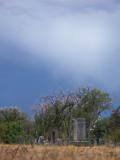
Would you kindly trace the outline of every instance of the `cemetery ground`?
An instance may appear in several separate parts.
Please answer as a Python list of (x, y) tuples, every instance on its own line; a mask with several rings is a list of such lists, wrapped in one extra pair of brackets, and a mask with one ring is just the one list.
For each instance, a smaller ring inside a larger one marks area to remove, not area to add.
[(0, 148), (0, 160), (120, 160), (120, 147), (101, 146), (87, 147), (66, 146), (41, 146), (37, 145), (33, 146), (29, 145), (2, 145), (1, 143)]

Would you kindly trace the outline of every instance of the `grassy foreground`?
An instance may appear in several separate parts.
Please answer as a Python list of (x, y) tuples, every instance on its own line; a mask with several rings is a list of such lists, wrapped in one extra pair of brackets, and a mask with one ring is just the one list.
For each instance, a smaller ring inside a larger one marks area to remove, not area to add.
[(33, 146), (14, 145), (0, 145), (0, 160), (120, 160), (120, 147), (113, 148), (111, 147), (104, 147), (106, 146), (100, 147), (84, 147), (66, 146), (37, 146), (31, 147)]

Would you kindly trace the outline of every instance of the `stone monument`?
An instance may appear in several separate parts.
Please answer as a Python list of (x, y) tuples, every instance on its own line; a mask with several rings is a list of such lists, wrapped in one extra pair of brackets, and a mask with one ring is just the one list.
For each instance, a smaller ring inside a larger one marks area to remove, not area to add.
[(86, 138), (86, 123), (85, 118), (79, 118), (77, 119), (73, 119), (73, 135), (72, 133), (73, 137), (73, 141), (77, 141), (75, 142), (80, 141), (84, 141)]

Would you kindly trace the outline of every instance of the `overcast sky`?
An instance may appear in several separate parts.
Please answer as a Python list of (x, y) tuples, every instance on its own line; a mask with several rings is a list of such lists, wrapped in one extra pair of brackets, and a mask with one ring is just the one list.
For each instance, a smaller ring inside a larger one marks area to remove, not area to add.
[(29, 110), (31, 106), (39, 101), (39, 96), (46, 95), (63, 89), (68, 90), (83, 86), (95, 86), (110, 93), (114, 101), (114, 105), (118, 105), (120, 102), (119, 98), (120, 92), (120, 49), (120, 0), (0, 0), (0, 106), (11, 105), (16, 105), (21, 106), (25, 111)]

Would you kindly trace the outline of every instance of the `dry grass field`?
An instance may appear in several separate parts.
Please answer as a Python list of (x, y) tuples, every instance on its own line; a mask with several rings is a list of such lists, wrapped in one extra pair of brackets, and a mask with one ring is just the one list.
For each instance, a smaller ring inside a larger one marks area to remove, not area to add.
[(15, 145), (0, 145), (0, 160), (120, 160), (120, 147), (104, 147), (106, 146), (100, 147), (84, 147), (66, 146), (37, 146), (31, 147), (33, 146)]

